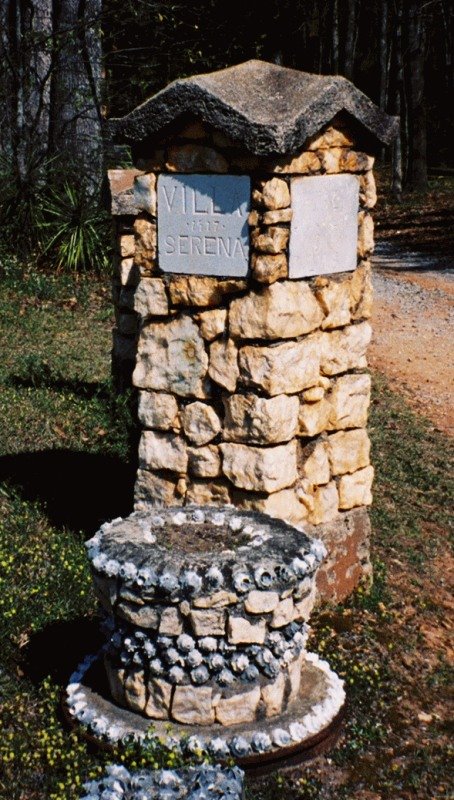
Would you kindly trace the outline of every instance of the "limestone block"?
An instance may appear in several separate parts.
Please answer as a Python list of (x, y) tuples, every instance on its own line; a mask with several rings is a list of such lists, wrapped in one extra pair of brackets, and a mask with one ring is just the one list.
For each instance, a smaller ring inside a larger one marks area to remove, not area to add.
[(252, 243), (256, 250), (262, 253), (273, 254), (281, 253), (286, 249), (289, 238), (289, 229), (287, 228), (276, 226), (271, 226), (262, 232), (260, 229), (254, 230), (251, 237)]
[(196, 173), (200, 171), (203, 172), (226, 173), (228, 169), (228, 163), (222, 154), (210, 147), (202, 145), (186, 144), (188, 145), (174, 145), (169, 148), (166, 165), (166, 169), (171, 172)]
[(199, 324), (201, 333), (204, 339), (211, 342), (225, 331), (226, 327), (227, 314), (227, 310), (222, 308), (202, 312), (196, 317)]
[(156, 205), (157, 201), (156, 194), (156, 177), (152, 172), (144, 175), (137, 175), (134, 179), (133, 196), (134, 194), (134, 204), (138, 210), (146, 212), (155, 218), (156, 214)]
[(300, 692), (302, 663), (304, 659), (304, 651), (290, 664), (288, 671), (290, 683), (290, 693), (288, 699), (289, 704), (297, 700)]
[(190, 441), (195, 444), (200, 446), (208, 443), (216, 436), (221, 429), (221, 423), (219, 418), (214, 409), (210, 406), (199, 401), (191, 403), (182, 410), (181, 415), (181, 419), (184, 432)]
[(374, 175), (372, 169), (360, 176), (360, 190), (359, 194), (360, 204), (367, 209), (372, 209), (376, 205), (377, 197), (376, 185)]
[(200, 637), (223, 635), (225, 634), (226, 616), (226, 611), (222, 608), (213, 608), (205, 610), (195, 610), (190, 613), (189, 617), (194, 634)]
[(157, 629), (159, 622), (159, 613), (155, 608), (145, 605), (140, 606), (123, 600), (115, 607), (115, 613), (132, 624), (148, 629)]
[(337, 487), (335, 482), (331, 481), (330, 483), (316, 488), (313, 495), (313, 507), (308, 516), (309, 522), (316, 525), (333, 520), (337, 516), (339, 500)]
[(275, 255), (257, 254), (253, 254), (251, 263), (253, 276), (258, 282), (269, 285), (273, 283), (279, 279), (288, 277), (288, 263), (286, 255), (283, 253)]
[(274, 210), (287, 208), (290, 204), (290, 194), (288, 186), (285, 180), (277, 178), (272, 178), (271, 180), (267, 181), (263, 184), (261, 189), (262, 203), (267, 209)]
[(233, 644), (263, 644), (266, 637), (266, 621), (263, 619), (256, 623), (252, 623), (242, 617), (229, 616), (227, 628), (228, 641)]
[(224, 443), (219, 446), (223, 457), (222, 469), (227, 478), (237, 487), (253, 491), (263, 491), (271, 493), (292, 485), (297, 480), (297, 471), (296, 460), (297, 456), (296, 443), (294, 440), (286, 444), (268, 448), (250, 447), (246, 445), (233, 443)]
[(141, 713), (144, 711), (146, 703), (146, 690), (143, 670), (139, 669), (131, 669), (128, 673), (124, 683), (125, 699), (127, 706), (134, 711)]
[(263, 224), (268, 225), (273, 225), (283, 223), (289, 223), (292, 219), (293, 213), (291, 208), (283, 208), (278, 210), (272, 210), (264, 212), (262, 216), (262, 220)]
[(356, 270), (354, 271), (350, 280), (350, 303), (352, 320), (368, 319), (372, 316), (373, 298), (373, 289), (370, 262), (364, 262), (358, 266)]
[(346, 149), (342, 151), (340, 158), (340, 170), (344, 172), (363, 172), (372, 170), (374, 163), (374, 158), (368, 154), (354, 150)]
[(310, 332), (319, 327), (323, 319), (323, 314), (308, 284), (300, 281), (287, 281), (272, 284), (251, 292), (247, 296), (231, 301), (229, 315), (229, 329), (232, 337), (245, 339), (270, 339), (293, 338)]
[(299, 154), (294, 156), (285, 156), (270, 160), (267, 163), (266, 169), (275, 173), (294, 174), (313, 174), (319, 172), (321, 168), (321, 162), (317, 153), (309, 151), (304, 151)]
[(371, 465), (352, 474), (348, 474), (344, 475), (340, 478), (338, 486), (339, 492), (339, 507), (343, 510), (350, 509), (359, 506), (366, 506), (372, 504), (372, 498), (371, 487), (374, 474), (374, 470)]
[(271, 683), (264, 685), (261, 690), (261, 695), (265, 708), (265, 715), (267, 718), (272, 717), (280, 713), (283, 709), (286, 684), (285, 675), (281, 672), (276, 679), (276, 680)]
[(145, 709), (145, 716), (155, 719), (167, 719), (169, 716), (173, 686), (171, 684), (159, 679), (152, 679), (148, 684), (148, 697)]
[(186, 445), (183, 438), (174, 433), (157, 431), (145, 430), (142, 434), (139, 445), (139, 464), (141, 468), (148, 469), (165, 469), (180, 473), (186, 472), (188, 461)]
[(173, 479), (166, 477), (164, 478), (149, 471), (138, 469), (134, 495), (134, 507), (138, 510), (145, 510), (150, 506), (165, 506), (177, 504), (179, 497), (177, 486), (177, 477)]
[(173, 305), (194, 306), (200, 307), (207, 306), (218, 306), (226, 296), (243, 291), (246, 287), (246, 282), (241, 280), (221, 280), (216, 277), (204, 277), (193, 275), (180, 275), (178, 276), (173, 276), (169, 283), (170, 298)]
[(326, 316), (321, 325), (322, 329), (330, 329), (348, 325), (350, 322), (350, 305), (351, 293), (349, 281), (339, 281), (331, 280), (321, 277), (316, 279), (315, 284), (315, 294)]
[(157, 238), (156, 225), (145, 218), (138, 217), (134, 223), (135, 244), (134, 259), (134, 263), (142, 270), (151, 270), (155, 265)]
[(332, 474), (337, 475), (354, 472), (370, 464), (370, 443), (368, 435), (364, 428), (345, 431), (341, 431), (330, 435), (327, 442), (328, 455)]
[(196, 608), (212, 608), (223, 607), (237, 603), (238, 597), (235, 593), (221, 590), (208, 596), (194, 598), (193, 605)]
[(327, 484), (330, 479), (330, 464), (328, 458), (328, 446), (326, 441), (318, 441), (315, 445), (311, 444), (304, 448), (301, 455), (302, 466), (301, 470), (303, 477), (307, 479), (312, 485), (320, 485)]
[(317, 594), (315, 581), (308, 594), (301, 600), (295, 603), (294, 618), (295, 621), (308, 621), (314, 606)]
[(198, 686), (188, 685), (186, 686), (176, 686), (172, 702), (171, 713), (172, 717), (178, 722), (193, 725), (208, 725), (213, 723), (215, 718), (214, 711), (212, 704), (212, 688), (205, 686)]
[(180, 428), (180, 424), (178, 416), (178, 406), (175, 397), (170, 394), (148, 391), (139, 391), (138, 417), (144, 428), (156, 429), (165, 431), (170, 430), (176, 431)]
[(253, 346), (245, 346), (240, 351), (239, 358), (240, 376), (246, 386), (259, 387), (272, 396), (283, 393), (295, 393), (317, 384), (319, 376), (321, 349), (322, 340), (320, 338), (321, 334), (317, 333), (296, 342), (288, 342), (267, 347)]
[(251, 690), (234, 695), (230, 697), (221, 698), (216, 706), (216, 721), (225, 726), (236, 724), (251, 722), (255, 719), (258, 705), (260, 701), (261, 692), (259, 685)]
[(231, 499), (228, 486), (224, 483), (217, 481), (212, 481), (208, 482), (200, 480), (194, 480), (188, 486), (186, 494), (186, 503), (200, 505), (223, 505), (231, 503)]
[(132, 215), (136, 214), (138, 209), (134, 202), (133, 187), (134, 177), (141, 172), (136, 169), (112, 169), (107, 171), (110, 192), (111, 204), (111, 213), (115, 216)]
[(192, 447), (188, 448), (188, 468), (190, 473), (196, 477), (202, 478), (207, 477), (207, 478), (218, 477), (221, 475), (221, 460), (218, 446), (214, 445), (209, 445), (202, 447)]
[(358, 214), (358, 243), (357, 250), (359, 258), (366, 258), (374, 251), (374, 225), (372, 216), (366, 211), (360, 211)]
[(119, 251), (122, 259), (129, 258), (134, 256), (135, 242), (134, 235), (130, 234), (124, 234), (119, 237)]
[(329, 419), (331, 411), (330, 403), (325, 399), (315, 402), (301, 403), (299, 411), (299, 435), (308, 436), (314, 436), (327, 429)]
[(277, 629), (283, 627), (291, 622), (294, 616), (294, 606), (292, 598), (290, 597), (280, 601), (274, 610), (270, 624), (271, 628)]
[(348, 326), (344, 329), (336, 330), (322, 334), (323, 338), (321, 349), (321, 360), (320, 364), (322, 373), (327, 376), (333, 375), (353, 369), (363, 368), (367, 366), (366, 351), (371, 338), (372, 330), (368, 322), (363, 322), (355, 325)]
[(325, 389), (321, 386), (315, 386), (302, 392), (302, 398), (305, 402), (310, 403), (315, 403), (323, 399), (325, 395)]
[(306, 146), (307, 150), (311, 150), (328, 149), (332, 147), (350, 147), (353, 143), (352, 137), (345, 131), (331, 125), (325, 128), (320, 134), (316, 134), (307, 141)]
[(144, 319), (153, 316), (167, 316), (169, 308), (167, 296), (164, 281), (158, 278), (142, 278), (136, 289), (134, 296), (134, 310)]
[(235, 391), (237, 382), (239, 376), (238, 357), (238, 350), (232, 339), (213, 341), (209, 349), (209, 363), (208, 372), (210, 376), (217, 384), (231, 392)]
[(329, 417), (328, 430), (334, 430), (365, 427), (367, 423), (371, 389), (371, 377), (367, 374), (350, 374), (339, 377), (333, 381), (329, 399), (331, 409)]
[(274, 444), (288, 441), (294, 437), (298, 427), (299, 400), (296, 396), (279, 395), (269, 398), (263, 398), (253, 394), (240, 395), (236, 394), (223, 398), (225, 412), (223, 438), (228, 441), (264, 444)]
[(255, 614), (263, 614), (273, 612), (279, 604), (279, 593), (272, 591), (251, 590), (247, 596), (245, 602), (245, 609), (248, 613)]
[(234, 496), (234, 501), (237, 506), (244, 509), (261, 511), (270, 515), (287, 521), (292, 524), (300, 524), (307, 516), (307, 508), (300, 502), (294, 489), (286, 489), (267, 496), (245, 492), (236, 492)]
[(121, 706), (125, 704), (126, 701), (124, 687), (124, 683), (125, 669), (120, 669), (112, 667), (112, 666), (107, 658), (105, 658), (104, 662), (106, 673), (111, 694), (114, 701)]
[(183, 631), (183, 627), (182, 618), (177, 608), (175, 607), (168, 607), (162, 610), (159, 627), (159, 633), (163, 635), (172, 636), (179, 636)]
[(137, 331), (138, 324), (137, 317), (132, 314), (117, 314), (117, 328), (119, 332), (124, 335), (135, 335)]
[(206, 393), (203, 380), (208, 369), (208, 357), (205, 351), (203, 339), (200, 335), (198, 327), (189, 316), (153, 324), (143, 329), (139, 339), (136, 366), (133, 375), (133, 383), (136, 387), (161, 390), (187, 397), (204, 397)]
[(343, 153), (343, 149), (338, 147), (321, 150), (317, 153), (320, 159), (322, 171), (328, 174), (334, 174), (340, 172), (340, 161)]

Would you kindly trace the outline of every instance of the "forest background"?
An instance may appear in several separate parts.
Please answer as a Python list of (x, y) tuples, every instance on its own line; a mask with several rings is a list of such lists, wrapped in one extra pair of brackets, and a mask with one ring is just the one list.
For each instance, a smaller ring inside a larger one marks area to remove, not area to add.
[(430, 169), (449, 172), (453, 169), (453, 124), (454, 68), (452, 54), (454, 34), (454, 6), (450, 0), (275, 0), (266, 4), (258, 0), (241, 4), (202, 0), (197, 3), (144, 0), (2, 0), (0, 10), (0, 173), (4, 195), (0, 203), (0, 247), (22, 256), (41, 258), (72, 267), (100, 266), (104, 220), (94, 211), (106, 166), (128, 166), (128, 152), (111, 149), (102, 132), (105, 117), (121, 116), (174, 79), (231, 65), (252, 58), (260, 58), (304, 71), (345, 75), (387, 112), (401, 116), (401, 132), (392, 152), (381, 157), (392, 161), (392, 191), (399, 200), (403, 190), (425, 191)]

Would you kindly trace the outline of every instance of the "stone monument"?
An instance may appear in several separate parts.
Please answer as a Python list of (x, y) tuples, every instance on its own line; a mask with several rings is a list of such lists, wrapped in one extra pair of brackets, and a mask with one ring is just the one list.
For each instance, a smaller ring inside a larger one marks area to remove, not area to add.
[(373, 475), (366, 427), (371, 388), (365, 355), (371, 335), (371, 281), (369, 257), (373, 249), (372, 209), (377, 197), (372, 169), (375, 149), (393, 140), (398, 120), (385, 115), (344, 77), (312, 75), (256, 60), (238, 66), (176, 81), (124, 117), (107, 123), (114, 142), (131, 145), (134, 169), (109, 171), (116, 240), (114, 295), (116, 318), (113, 353), (114, 372), (119, 384), (132, 384), (138, 390), (138, 417), (142, 428), (134, 508), (144, 512), (157, 506), (226, 505), (263, 512), (289, 522), (324, 541), (329, 555), (317, 576), (322, 597), (342, 600), (370, 573), (368, 513)]

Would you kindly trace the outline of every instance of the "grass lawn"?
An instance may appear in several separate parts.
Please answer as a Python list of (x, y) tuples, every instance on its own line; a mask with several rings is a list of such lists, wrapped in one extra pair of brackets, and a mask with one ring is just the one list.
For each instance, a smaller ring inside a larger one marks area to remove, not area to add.
[[(106, 519), (131, 511), (134, 466), (129, 456), (133, 436), (128, 397), (114, 398), (109, 378), (111, 311), (108, 281), (36, 274), (9, 262), (3, 266), (0, 302), (0, 637), (0, 797), (10, 800), (71, 800), (78, 797), (81, 783), (90, 775), (95, 776), (112, 757), (96, 751), (65, 726), (60, 714), (59, 693), (77, 661), (97, 646), (96, 611), (82, 542)], [(309, 799), (334, 800), (402, 800), (452, 797), (454, 789), (449, 765), (448, 692), (449, 682), (448, 613), (453, 608), (448, 589), (453, 566), (448, 541), (450, 487), (447, 483), (452, 446), (431, 425), (411, 412), (400, 397), (390, 392), (383, 377), (376, 374), (370, 426), (377, 472), (373, 510), (375, 579), (371, 592), (359, 591), (345, 606), (321, 609), (313, 618), (313, 649), (317, 649), (347, 681), (350, 706), (344, 734), (335, 750), (299, 772), (248, 784), (247, 800)], [(159, 748), (140, 753), (130, 746), (117, 749), (114, 759), (132, 765), (167, 763)]]

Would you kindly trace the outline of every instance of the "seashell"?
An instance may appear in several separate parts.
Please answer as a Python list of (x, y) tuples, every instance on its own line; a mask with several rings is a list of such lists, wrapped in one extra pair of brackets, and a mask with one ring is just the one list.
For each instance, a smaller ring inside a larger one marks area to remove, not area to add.
[(114, 576), (118, 575), (120, 568), (120, 564), (114, 559), (109, 559), (105, 564), (104, 568), (104, 572), (110, 577), (114, 577)]
[(272, 732), (272, 739), (273, 743), (279, 747), (285, 747), (291, 744), (291, 737), (289, 733), (285, 730), (281, 728), (275, 728)]
[(233, 584), (236, 590), (240, 593), (244, 593), (254, 588), (254, 584), (250, 576), (247, 572), (243, 571), (237, 571), (233, 576)]
[(252, 682), (256, 682), (259, 676), (259, 671), (255, 665), (250, 664), (242, 674), (240, 678), (244, 681), (254, 683)]
[(126, 562), (120, 566), (119, 573), (120, 577), (121, 577), (128, 581), (132, 581), (136, 577), (137, 573), (137, 569), (135, 565), (131, 562)]
[(217, 650), (218, 644), (216, 638), (208, 636), (201, 639), (198, 641), (199, 647), (202, 652), (213, 652)]
[(176, 666), (172, 666), (168, 673), (168, 677), (170, 682), (174, 684), (179, 684), (183, 683), (185, 677), (185, 673), (183, 669), (179, 666), (175, 665)]
[(205, 512), (200, 509), (195, 509), (191, 512), (190, 517), (191, 521), (195, 523), (202, 524), (205, 522)]
[(248, 524), (243, 527), (243, 533), (248, 536), (250, 536), (254, 535), (255, 531), (254, 525)]
[(207, 668), (203, 665), (202, 665), (191, 671), (190, 676), (193, 683), (197, 685), (201, 685), (205, 683), (209, 680), (209, 673)]
[(216, 737), (211, 739), (208, 745), (208, 749), (211, 755), (221, 758), (229, 755), (230, 753), (229, 748), (226, 741), (220, 737)]
[(108, 720), (103, 717), (96, 717), (91, 721), (90, 726), (94, 733), (98, 735), (104, 735), (108, 728)]
[(290, 580), (294, 579), (295, 575), (293, 570), (290, 565), (282, 564), (276, 565), (276, 573), (280, 581), (287, 583)]
[(159, 578), (159, 586), (167, 592), (171, 593), (177, 589), (179, 585), (178, 579), (176, 575), (167, 571), (163, 572)]
[(180, 577), (180, 584), (183, 589), (193, 594), (200, 590), (202, 586), (202, 580), (200, 576), (193, 570), (188, 570), (183, 573)]
[(255, 582), (259, 588), (266, 589), (270, 587), (274, 582), (274, 576), (269, 568), (261, 567), (260, 566), (255, 569), (254, 574)]
[(206, 574), (206, 578), (209, 584), (213, 588), (220, 588), (224, 582), (224, 578), (222, 573), (220, 569), (215, 566), (211, 566), (208, 570)]
[(92, 563), (95, 569), (99, 571), (103, 571), (104, 567), (108, 560), (106, 555), (104, 554), (98, 554), (92, 559)]
[(241, 736), (234, 736), (230, 741), (230, 751), (234, 756), (241, 757), (248, 755), (251, 751), (251, 746), (245, 738)]
[(156, 654), (156, 648), (152, 642), (148, 640), (144, 642), (143, 647), (144, 652), (148, 658), (148, 659), (153, 658)]
[(136, 583), (140, 586), (149, 587), (156, 585), (158, 579), (156, 571), (153, 569), (145, 567), (138, 570), (136, 579)]
[(233, 532), (238, 532), (242, 529), (243, 525), (243, 520), (241, 517), (237, 516), (232, 516), (229, 521), (228, 524), (230, 528)]
[(174, 647), (169, 647), (163, 654), (163, 660), (167, 663), (171, 665), (175, 664), (179, 664), (181, 667), (184, 663), (184, 662), (178, 650)]
[(176, 642), (178, 649), (183, 653), (188, 653), (195, 648), (195, 641), (190, 635), (182, 633), (184, 634), (179, 635)]
[(188, 665), (192, 668), (198, 667), (203, 661), (203, 657), (199, 650), (193, 648), (189, 653), (186, 660)]
[(323, 542), (318, 539), (314, 539), (311, 543), (310, 549), (313, 554), (318, 562), (322, 561), (326, 558), (327, 554), (327, 549)]
[(134, 664), (142, 666), (142, 657), (139, 651), (136, 651), (133, 656), (132, 661)]
[(162, 636), (158, 636), (157, 641), (161, 648), (167, 650), (169, 647), (173, 646), (173, 639), (167, 636), (161, 635)]
[(225, 524), (225, 513), (219, 512), (212, 514), (210, 518), (211, 523), (216, 526), (221, 526)]
[(293, 559), (291, 566), (297, 577), (303, 577), (308, 571), (308, 567), (307, 562), (297, 557)]
[(223, 669), (218, 675), (216, 679), (218, 683), (222, 686), (227, 686), (231, 685), (234, 681), (234, 676), (232, 672), (227, 669)]
[(180, 526), (186, 523), (187, 521), (187, 517), (185, 513), (181, 511), (176, 513), (171, 516), (171, 522), (175, 525)]
[(240, 674), (246, 670), (249, 665), (249, 659), (247, 655), (243, 653), (235, 653), (231, 659), (230, 665), (233, 672)]
[(207, 663), (210, 670), (214, 672), (218, 672), (222, 670), (226, 666), (226, 662), (223, 656), (219, 653), (210, 653), (207, 659)]
[(164, 670), (164, 668), (160, 659), (158, 658), (154, 658), (156, 659), (151, 660), (149, 666), (151, 673), (155, 675), (159, 675), (163, 674)]
[(309, 568), (309, 569), (313, 569), (316, 564), (316, 558), (314, 554), (312, 553), (307, 553), (304, 557), (304, 559)]
[(260, 753), (269, 751), (272, 747), (272, 743), (271, 739), (269, 735), (260, 731), (256, 731), (253, 735), (251, 739), (251, 745), (253, 750)]

